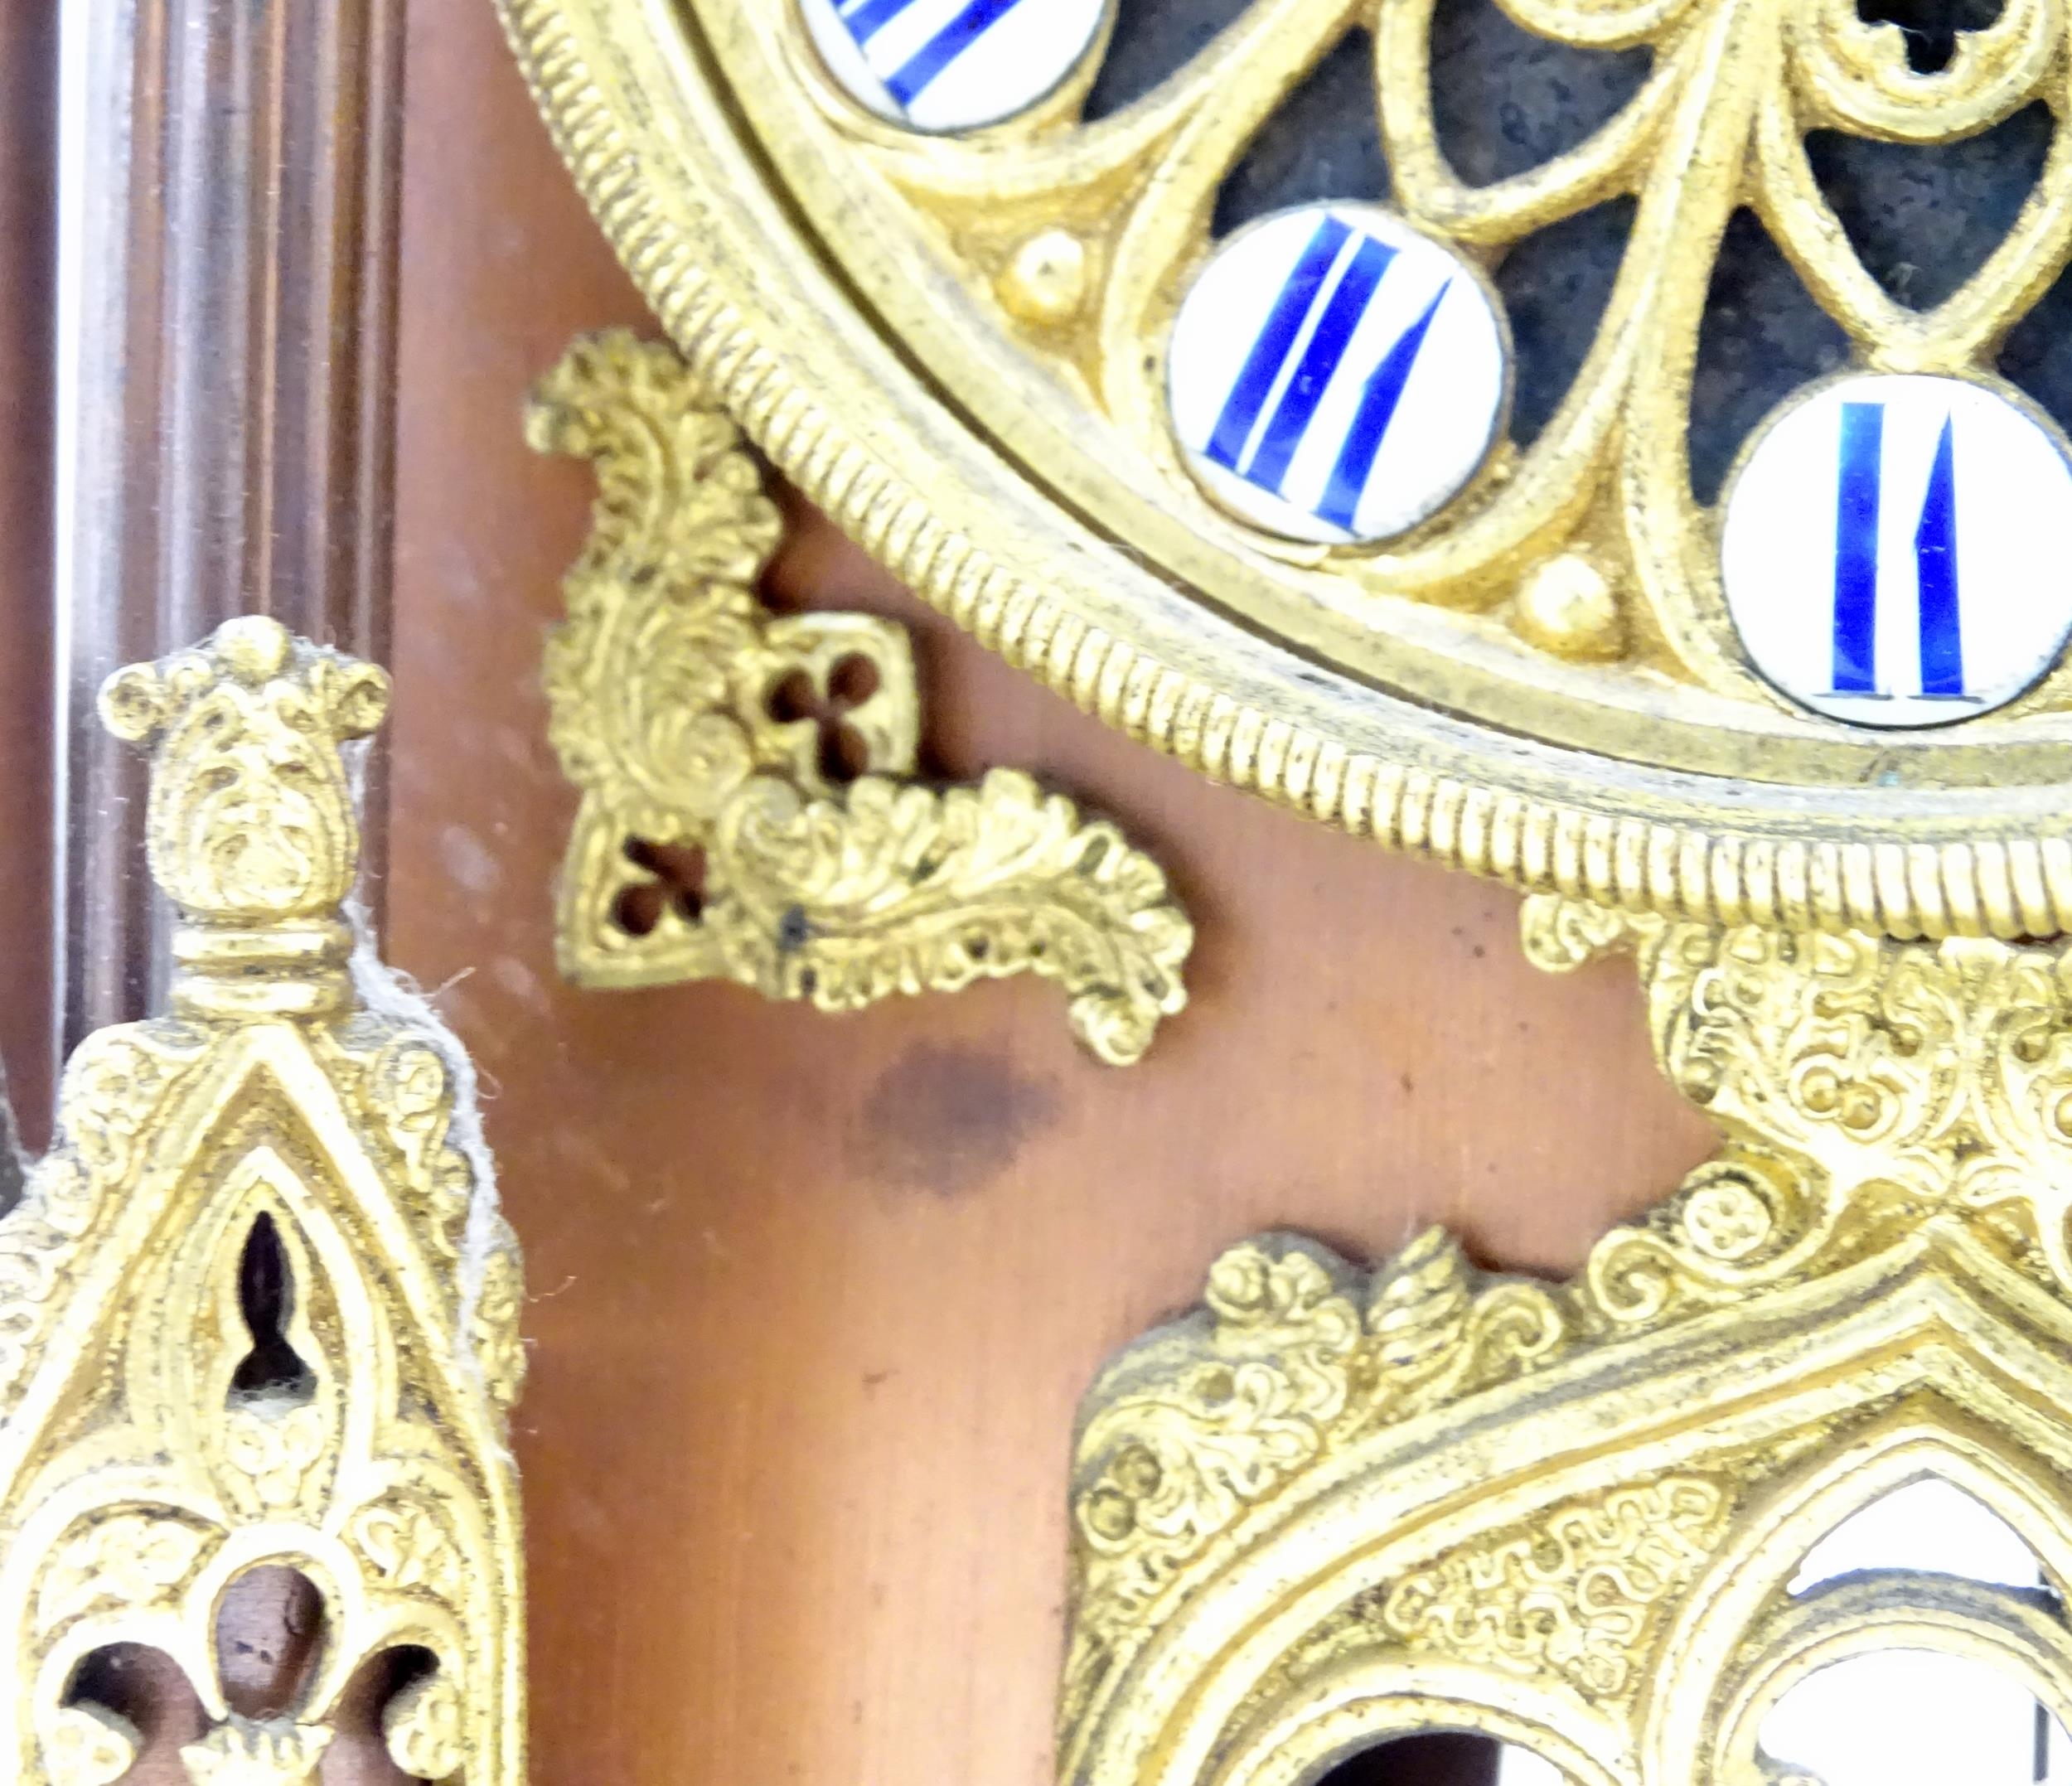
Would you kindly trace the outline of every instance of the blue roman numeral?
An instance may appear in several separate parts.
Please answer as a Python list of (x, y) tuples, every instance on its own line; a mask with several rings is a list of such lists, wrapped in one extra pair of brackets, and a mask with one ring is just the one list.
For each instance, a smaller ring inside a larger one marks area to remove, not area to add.
[(1357, 507), (1365, 491), (1375, 462), (1432, 322), (1450, 289), (1450, 280), (1431, 299), (1421, 316), (1395, 342), (1368, 380), (1350, 431), (1333, 472), (1318, 512), (1321, 517), (1352, 531)]
[[(969, 0), (967, 3), (901, 66), (884, 78), (886, 88), (903, 107), (909, 107), (950, 64), (1020, 3), (1022, 0)], [(838, 15), (854, 41), (862, 50), (887, 26), (908, 11), (917, 0), (853, 0)]]
[[(1841, 413), (1832, 641), (1832, 692), (1837, 695), (1877, 695), (1876, 659), (1878, 551), (1885, 404), (1845, 402)], [(1922, 695), (1931, 697), (1963, 697), (1967, 692), (1963, 672), (1957, 554), (1953, 424), (1944, 419), (1914, 538)]]
[(1924, 695), (1962, 697), (1967, 693), (1963, 661), (1958, 593), (1953, 420), (1946, 417), (1940, 433), (1915, 535), (1922, 691)]
[[(1326, 215), (1290, 272), (1237, 375), (1205, 449), (1206, 457), (1271, 494), (1280, 496), (1290, 466), (1397, 250), (1375, 239), (1356, 235), (1348, 225)], [(1367, 380), (1353, 419), (1314, 513), (1349, 532), (1372, 471), (1433, 321), (1450, 288), (1450, 281), (1397, 340)], [(1259, 420), (1313, 316), (1314, 327), (1262, 430)]]
[(844, 24), (859, 48), (864, 47), (884, 27), (891, 23), (913, 5), (915, 0), (855, 0), (842, 8), (840, 15)]

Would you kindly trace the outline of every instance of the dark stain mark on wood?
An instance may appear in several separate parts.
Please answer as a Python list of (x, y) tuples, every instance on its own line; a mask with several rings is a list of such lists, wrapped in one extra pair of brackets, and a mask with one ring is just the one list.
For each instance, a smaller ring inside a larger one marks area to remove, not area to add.
[(979, 1049), (922, 1043), (909, 1048), (882, 1074), (863, 1097), (849, 1137), (850, 1165), (860, 1174), (887, 1186), (955, 1198), (974, 1193), (995, 1180), (1011, 1166), (1029, 1139), (1056, 1122), (1060, 1103), (1054, 1082), (1024, 1076), (1008, 1059)]

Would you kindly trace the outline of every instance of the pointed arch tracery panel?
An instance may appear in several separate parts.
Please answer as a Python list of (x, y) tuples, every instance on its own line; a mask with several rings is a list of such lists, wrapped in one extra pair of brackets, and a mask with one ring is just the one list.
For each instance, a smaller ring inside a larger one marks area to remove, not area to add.
[[(0, 1633), (17, 1665), (0, 1705), (0, 1753), (9, 1776), (37, 1786), (112, 1786), (137, 1759), (139, 1732), (94, 1692), (94, 1659), (124, 1645), (162, 1651), (191, 1685), (208, 1729), (182, 1755), (196, 1786), (305, 1786), (334, 1739), (342, 1700), (369, 1664), (410, 1659), (381, 1716), (388, 1753), (414, 1779), (511, 1786), (523, 1777), (523, 1624), (517, 1498), (504, 1419), (519, 1385), (518, 1261), (473, 1125), (469, 1068), (455, 1041), (372, 960), (357, 960), (340, 907), (356, 871), (356, 830), (340, 748), (373, 728), (386, 698), (381, 672), (294, 642), (271, 621), (232, 622), (204, 649), (116, 677), (103, 698), (114, 730), (156, 744), (150, 824), (154, 877), (180, 908), (172, 1014), (94, 1034), (75, 1055), (64, 1082), (60, 1140), (0, 1228)], [(259, 1718), (239, 1711), (216, 1656), (224, 1604), (254, 1571), (280, 1568), (306, 1579), (321, 1606), (322, 1639), (289, 1706)]]

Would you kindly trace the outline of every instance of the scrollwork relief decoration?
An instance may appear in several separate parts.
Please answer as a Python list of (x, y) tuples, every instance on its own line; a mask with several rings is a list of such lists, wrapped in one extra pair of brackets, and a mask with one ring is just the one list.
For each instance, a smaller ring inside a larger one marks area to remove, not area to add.
[(2072, 974), (2060, 946), (2015, 947), (1954, 937), (1932, 946), (1886, 948), (1859, 934), (1800, 934), (1597, 917), (1598, 940), (1570, 947), (1579, 922), (1571, 902), (1549, 898), (1527, 902), (1527, 949), (1545, 966), (1573, 965), (1630, 943), (1645, 982), (1658, 1058), (1677, 1087), (1722, 1126), (1726, 1151), (1672, 1207), (1671, 1219), (1606, 1242), (1590, 1270), (1610, 1304), (1668, 1294), (1666, 1267), (1689, 1295), (1733, 1295), (1744, 1282), (1805, 1267), (1820, 1248), (1883, 1237), (1871, 1222), (1976, 1212), (1975, 1231), (2043, 1263), (2055, 1287), (2072, 1295)]
[[(150, 864), (178, 912), (171, 1014), (90, 1037), (65, 1073), (57, 1142), (0, 1228), (0, 1620), (12, 1664), (0, 1706), (3, 1771), (29, 1786), (110, 1786), (137, 1759), (139, 1732), (94, 1696), (94, 1659), (125, 1644), (162, 1650), (189, 1680), (209, 1727), (181, 1756), (194, 1786), (308, 1786), (333, 1743), (341, 1695), (368, 1663), (409, 1656), (417, 1672), (384, 1714), (388, 1752), (413, 1779), (510, 1786), (524, 1779), (524, 1634), (517, 1492), (505, 1419), (517, 1388), (517, 1251), (456, 1099), (457, 1043), (361, 955), (341, 909), (357, 868), (357, 824), (341, 752), (377, 725), (388, 699), (382, 671), (293, 641), (270, 619), (232, 621), (201, 648), (113, 677), (101, 702), (109, 728), (153, 749)], [(218, 1672), (216, 1618), (227, 1593), (259, 1569), (295, 1571), (316, 1590), (324, 1641), (294, 1704), (275, 1717), (240, 1716)]]
[(1617, 1697), (1638, 1687), (1634, 1658), (1643, 1652), (1655, 1611), (1690, 1584), (1719, 1537), (1730, 1503), (1717, 1484), (1702, 1478), (1682, 1477), (1621, 1487), (1608, 1494), (1554, 1511), (1528, 1528), (1451, 1554), (1393, 1584), (1376, 1612), (1380, 1627), (1402, 1644), (1529, 1672), (1551, 1668), (1590, 1697)]
[[(780, 516), (736, 430), (671, 348), (615, 330), (579, 341), (535, 391), (527, 426), (535, 448), (589, 458), (600, 486), (591, 540), (564, 581), (569, 617), (549, 641), (545, 668), (554, 745), (583, 799), (562, 874), (557, 932), (563, 970), (581, 985), (611, 989), (724, 978), (832, 1011), (1027, 971), (1061, 983), (1077, 1038), (1104, 1062), (1133, 1062), (1184, 999), (1182, 971), (1193, 935), (1152, 859), (1019, 770), (995, 769), (975, 786), (934, 789), (913, 782), (921, 714), (911, 648), (903, 627), (860, 613), (770, 614), (753, 588), (780, 539)], [(827, 761), (829, 708), (853, 761), (845, 769)]]

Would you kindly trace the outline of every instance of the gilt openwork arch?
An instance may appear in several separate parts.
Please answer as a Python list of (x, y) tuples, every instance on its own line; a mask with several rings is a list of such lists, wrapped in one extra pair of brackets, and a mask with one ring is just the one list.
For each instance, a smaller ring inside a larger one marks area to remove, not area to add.
[[(1271, 1238), (1233, 1249), (1211, 1272), (1207, 1311), (1124, 1353), (1087, 1399), (1073, 1491), (1077, 1590), (1063, 1718), (1063, 1778), (1077, 1786), (1303, 1786), (1335, 1759), (1404, 1731), (1464, 1728), (1511, 1742), (1585, 1786), (1728, 1786), (1792, 1778), (1759, 1748), (1763, 1717), (1799, 1682), (1855, 1654), (1914, 1648), (1986, 1662), (2025, 1684), (2060, 1720), (2072, 1707), (2072, 1648), (2061, 1602), (2072, 1569), (2072, 1436), (2065, 1425), (2072, 1310), (2054, 1181), (2071, 1160), (2064, 952), (1651, 927), (1639, 941), (1664, 1068), (1721, 1124), (1726, 1148), (1644, 1223), (1608, 1235), (1571, 1285), (1485, 1277), (1436, 1231), (1368, 1277), (1307, 1242)], [(1885, 1496), (1929, 1480), (1957, 1489), (2020, 1536), (2038, 1571), (2019, 1585), (1900, 1566), (1794, 1581), (1818, 1544)], [(1605, 915), (1546, 903), (1528, 910), (1528, 941), (1548, 966), (1573, 965), (1622, 933)]]

